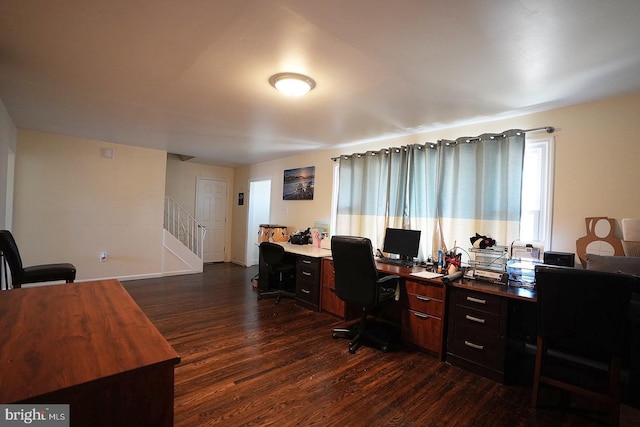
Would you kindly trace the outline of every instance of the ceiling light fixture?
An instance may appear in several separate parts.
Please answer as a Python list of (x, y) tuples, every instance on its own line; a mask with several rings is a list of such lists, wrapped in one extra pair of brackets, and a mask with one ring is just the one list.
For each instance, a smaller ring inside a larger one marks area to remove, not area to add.
[(296, 73), (279, 73), (269, 77), (269, 83), (279, 91), (288, 96), (297, 97), (305, 94), (314, 88), (316, 84), (314, 80), (307, 76)]

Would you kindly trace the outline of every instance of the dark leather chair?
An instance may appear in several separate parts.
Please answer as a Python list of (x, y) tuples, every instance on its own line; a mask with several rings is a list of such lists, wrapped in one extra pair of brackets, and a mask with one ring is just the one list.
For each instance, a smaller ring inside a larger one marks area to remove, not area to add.
[(13, 288), (19, 288), (24, 284), (41, 282), (60, 281), (64, 280), (67, 284), (74, 282), (76, 275), (76, 269), (74, 265), (69, 263), (61, 263), (38, 265), (24, 267), (19, 253), (17, 245), (10, 231), (6, 230), (0, 230), (0, 250), (3, 254), (11, 272), (11, 283)]
[(349, 328), (339, 328), (333, 330), (333, 338), (345, 337), (350, 339), (349, 352), (354, 354), (363, 342), (370, 342), (378, 345), (383, 352), (388, 352), (392, 336), (381, 337), (376, 334), (370, 327), (369, 313), (387, 302), (393, 301), (399, 277), (394, 275), (380, 277), (377, 271), (371, 242), (368, 238), (347, 236), (333, 236), (331, 242), (332, 255), (335, 274), (335, 291), (337, 296), (346, 303), (361, 308), (361, 317), (358, 323)]
[(532, 406), (538, 406), (541, 383), (582, 395), (610, 406), (610, 420), (612, 425), (618, 425), (620, 414), (621, 386), (621, 359), (624, 351), (625, 329), (632, 289), (636, 280), (634, 276), (629, 275), (560, 267), (538, 266), (535, 271), (537, 300), (537, 346), (532, 395)]
[(268, 290), (258, 290), (258, 299), (265, 297), (276, 297), (275, 303), (278, 304), (282, 297), (295, 297), (295, 293), (290, 290), (295, 282), (294, 274), (296, 265), (285, 262), (285, 250), (281, 245), (269, 242), (261, 242), (259, 248), (259, 255), (263, 264), (266, 268), (265, 275), (259, 279), (268, 281)]

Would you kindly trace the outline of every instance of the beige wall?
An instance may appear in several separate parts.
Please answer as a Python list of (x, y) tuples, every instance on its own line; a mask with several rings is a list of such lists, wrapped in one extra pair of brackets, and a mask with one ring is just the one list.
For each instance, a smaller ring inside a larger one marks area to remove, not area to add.
[[(164, 189), (165, 185), (166, 152), (35, 131), (19, 130), (17, 142), (14, 214), (14, 233), (25, 265), (55, 262), (71, 262), (77, 266), (79, 280), (112, 277), (134, 277), (159, 274), (162, 270), (163, 247), (162, 242)], [(110, 159), (101, 157), (102, 147), (114, 149), (114, 157)], [(108, 253), (107, 262), (99, 262), (99, 254), (102, 250)]]
[[(249, 181), (270, 178), (272, 182), (270, 219), (272, 223), (282, 223), (294, 229), (302, 229), (312, 225), (314, 221), (330, 221), (331, 211), (333, 156), (395, 145), (425, 142), (514, 128), (556, 127), (555, 197), (551, 249), (574, 252), (576, 239), (585, 234), (584, 218), (588, 216), (608, 216), (613, 218), (640, 217), (640, 198), (636, 197), (632, 186), (640, 180), (640, 168), (636, 165), (640, 154), (640, 123), (636, 119), (640, 106), (640, 93), (477, 125), (459, 126), (443, 130), (332, 150), (317, 151), (234, 169), (167, 160), (166, 152), (26, 130), (18, 130), (14, 199), (14, 231), (27, 264), (62, 261), (74, 262), (79, 268), (78, 279), (162, 274), (162, 203), (165, 191), (190, 211), (195, 207), (195, 178), (199, 176), (229, 180), (228, 241), (232, 242), (225, 258), (245, 265), (247, 233), (256, 234), (257, 230), (247, 230), (247, 204), (238, 207), (236, 197), (241, 192), (249, 199)], [(282, 201), (282, 173), (286, 169), (315, 165), (316, 171), (315, 197), (313, 201)], [(0, 159), (15, 138), (15, 128), (9, 117), (0, 110)], [(101, 147), (114, 148), (114, 159), (108, 160), (100, 157)], [(104, 264), (97, 260), (100, 251), (109, 252), (109, 260)]]
[(165, 194), (173, 199), (183, 208), (195, 218), (196, 188), (197, 177), (208, 178), (226, 181), (228, 185), (228, 206), (226, 216), (228, 226), (225, 241), (225, 261), (228, 262), (231, 258), (231, 232), (234, 178), (234, 169), (230, 168), (196, 163), (191, 161), (182, 161), (177, 155), (169, 154), (167, 160)]
[[(272, 178), (271, 222), (301, 228), (312, 225), (315, 220), (329, 220), (331, 214), (332, 164), (331, 157), (385, 147), (470, 136), (514, 128), (528, 129), (546, 126), (555, 126), (555, 187), (551, 250), (575, 252), (575, 240), (585, 234), (584, 218), (590, 216), (608, 216), (618, 220), (618, 235), (620, 219), (627, 217), (640, 217), (640, 199), (634, 190), (635, 183), (640, 182), (640, 145), (638, 141), (640, 133), (640, 122), (637, 118), (640, 108), (640, 94), (634, 94), (512, 118), (496, 120), (482, 124), (462, 126), (333, 150), (318, 151), (236, 169), (235, 192), (248, 193), (248, 184), (251, 179)], [(284, 169), (314, 165), (316, 168), (315, 196), (313, 201), (282, 201), (282, 174)], [(234, 207), (232, 258), (242, 263), (246, 249), (247, 205)], [(546, 133), (528, 135), (544, 137)]]

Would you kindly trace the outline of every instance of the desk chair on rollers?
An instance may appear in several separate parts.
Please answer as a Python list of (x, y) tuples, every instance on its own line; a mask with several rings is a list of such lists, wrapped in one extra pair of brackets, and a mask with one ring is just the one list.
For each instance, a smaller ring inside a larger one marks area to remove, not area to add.
[(285, 262), (285, 249), (280, 245), (269, 242), (261, 242), (259, 248), (259, 255), (267, 270), (267, 276), (270, 289), (266, 291), (258, 290), (258, 299), (265, 297), (272, 297), (276, 298), (275, 304), (278, 304), (282, 297), (288, 297), (295, 298), (295, 293), (290, 290), (295, 282), (294, 273), (295, 275), (295, 265)]
[(13, 288), (19, 288), (24, 284), (41, 282), (62, 281), (69, 283), (74, 282), (76, 275), (76, 269), (74, 265), (69, 263), (61, 263), (37, 265), (24, 267), (21, 258), (17, 245), (10, 231), (6, 230), (0, 230), (0, 252), (2, 252), (11, 272), (11, 284)]
[(610, 423), (615, 426), (619, 425), (621, 393), (621, 357), (624, 351), (625, 327), (631, 294), (636, 278), (629, 275), (560, 267), (537, 266), (535, 271), (536, 279), (538, 325), (537, 350), (532, 395), (532, 406), (539, 406), (540, 383), (582, 395), (589, 399), (606, 404), (610, 409)]
[[(377, 335), (368, 318), (371, 311), (394, 299), (399, 277), (392, 275), (379, 277), (375, 262), (371, 243), (368, 238), (347, 236), (334, 236), (331, 241), (331, 245), (335, 278), (335, 291), (337, 296), (347, 303), (361, 308), (361, 317), (359, 322), (350, 328), (344, 328), (333, 329), (333, 338), (345, 337), (350, 339), (349, 352), (354, 354), (364, 341), (377, 344), (383, 352), (388, 352), (393, 336), (382, 337)], [(394, 328), (386, 328), (387, 331)]]

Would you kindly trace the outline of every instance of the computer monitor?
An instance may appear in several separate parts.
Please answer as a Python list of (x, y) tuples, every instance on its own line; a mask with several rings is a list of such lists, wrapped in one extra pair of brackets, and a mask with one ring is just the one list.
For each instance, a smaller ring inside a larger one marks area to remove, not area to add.
[(391, 228), (387, 228), (386, 230), (383, 248), (383, 252), (399, 255), (403, 260), (411, 261), (418, 256), (421, 232), (420, 230), (414, 230)]

